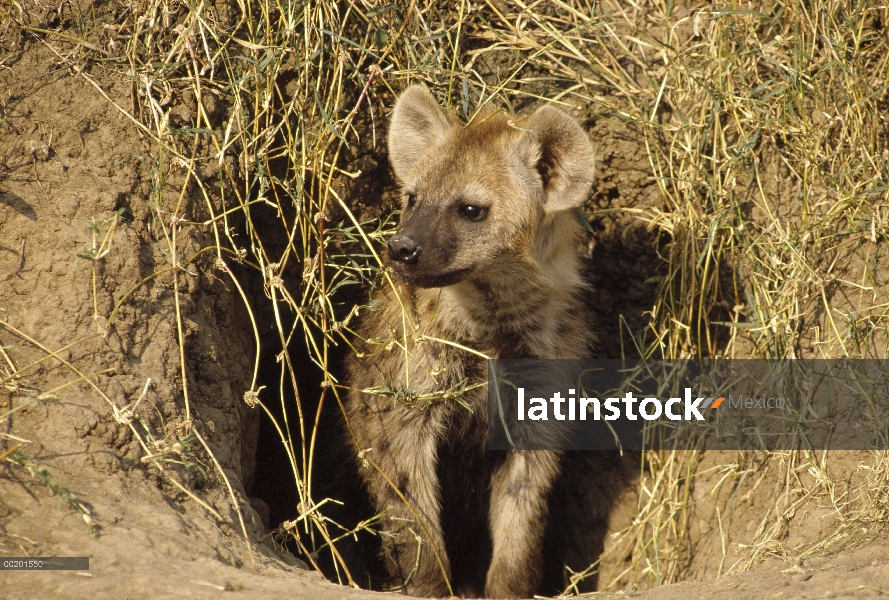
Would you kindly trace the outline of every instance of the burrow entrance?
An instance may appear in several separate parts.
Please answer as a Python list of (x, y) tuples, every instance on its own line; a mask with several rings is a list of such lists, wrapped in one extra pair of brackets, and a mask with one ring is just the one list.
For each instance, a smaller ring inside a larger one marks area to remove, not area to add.
[[(540, 593), (553, 596), (564, 592), (569, 577), (564, 565), (579, 573), (598, 559), (615, 524), (632, 519), (636, 506), (635, 485), (641, 463), (640, 455), (603, 452), (566, 455), (564, 473), (552, 494), (549, 524), (544, 542), (545, 574)], [(588, 300), (599, 316), (595, 325), (602, 341), (602, 358), (635, 357), (635, 349), (644, 345), (644, 329), (664, 264), (660, 252), (668, 241), (664, 235), (649, 232), (629, 218), (591, 217), (587, 275), (592, 285)], [(292, 343), (291, 352), (306, 432), (316, 431), (312, 469), (312, 496), (316, 503), (328, 498), (323, 514), (340, 526), (330, 528), (334, 537), (374, 518), (374, 510), (360, 481), (357, 463), (345, 434), (340, 409), (330, 394), (319, 411), (323, 377), (320, 367), (307, 356), (300, 343)], [(298, 519), (300, 501), (290, 459), (271, 419), (263, 413), (260, 418), (255, 471), (247, 493), (258, 500), (271, 533), (286, 523)], [(302, 461), (295, 393), (289, 375), (282, 376), (281, 339), (273, 317), (267, 311), (258, 315), (263, 351), (259, 384), (266, 387), (261, 395), (273, 418), (283, 426), (286, 409), (298, 461)], [(386, 571), (380, 553), (379, 537), (366, 530), (339, 540), (336, 549), (358, 585), (372, 589), (386, 589)], [(586, 209), (590, 216), (603, 207), (614, 207), (652, 192), (649, 184), (633, 190), (634, 181), (601, 163), (596, 186)], [(371, 193), (379, 199), (374, 208), (380, 215), (391, 210), (395, 184), (388, 175), (385, 155), (379, 151), (370, 159), (377, 167), (353, 186), (365, 202)], [(273, 231), (280, 221), (275, 210), (260, 206), (252, 217), (264, 226), (266, 248), (275, 248)], [(342, 570), (337, 568), (329, 550), (311, 556), (328, 579), (346, 582)], [(352, 286), (334, 302), (335, 307), (368, 303), (368, 287)], [(334, 376), (340, 376), (347, 346), (342, 344), (332, 349), (329, 366)], [(307, 560), (308, 537), (301, 546), (290, 537), (275, 536), (293, 554)], [(267, 303), (261, 275), (254, 274), (249, 284), (255, 300)], [(290, 283), (301, 281), (303, 274), (294, 263), (283, 276)], [(598, 584), (596, 575), (585, 578), (577, 591), (594, 591)], [(284, 332), (292, 329), (295, 315), (282, 310)], [(283, 252), (286, 237), (281, 230), (279, 250)], [(624, 139), (617, 147), (636, 148)], [(611, 162), (621, 162), (619, 153)]]

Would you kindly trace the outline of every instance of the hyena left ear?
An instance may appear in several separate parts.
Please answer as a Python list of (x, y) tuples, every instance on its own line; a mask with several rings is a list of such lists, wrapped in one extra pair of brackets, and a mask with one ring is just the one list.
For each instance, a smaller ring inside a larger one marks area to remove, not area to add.
[(519, 153), (540, 175), (546, 197), (545, 208), (548, 213), (579, 207), (589, 191), (593, 180), (595, 160), (592, 146), (584, 130), (570, 117), (554, 107), (542, 106), (530, 117), (518, 142)]
[(426, 156), (444, 140), (446, 133), (451, 129), (451, 124), (446, 115), (439, 107), (429, 90), (424, 85), (413, 85), (403, 92), (398, 98), (391, 117), (388, 138), (388, 145), (390, 162), (398, 179), (404, 182), (414, 165), (421, 159)]

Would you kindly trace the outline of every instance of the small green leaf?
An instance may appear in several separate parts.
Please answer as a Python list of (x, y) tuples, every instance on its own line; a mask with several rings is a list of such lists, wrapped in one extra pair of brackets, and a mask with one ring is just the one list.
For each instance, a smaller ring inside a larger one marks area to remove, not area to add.
[(379, 49), (384, 48), (388, 42), (389, 36), (386, 30), (382, 28), (380, 28), (375, 31), (374, 36), (374, 40), (375, 46)]
[(374, 8), (368, 11), (366, 14), (367, 18), (371, 18), (387, 10), (391, 10), (395, 11), (398, 9), (398, 5), (395, 3), (390, 3), (390, 4)]

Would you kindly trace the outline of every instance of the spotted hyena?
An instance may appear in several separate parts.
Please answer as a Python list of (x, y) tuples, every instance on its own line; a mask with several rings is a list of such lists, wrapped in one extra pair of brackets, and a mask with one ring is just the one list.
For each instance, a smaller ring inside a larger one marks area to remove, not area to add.
[(560, 454), (553, 451), (487, 452), (486, 357), (499, 358), (573, 358), (587, 356), (593, 340), (583, 299), (585, 287), (579, 250), (583, 229), (575, 213), (590, 189), (595, 157), (586, 134), (572, 118), (552, 106), (543, 106), (527, 118), (514, 122), (506, 114), (491, 112), (464, 125), (440, 109), (426, 87), (412, 86), (399, 97), (392, 114), (388, 142), (391, 164), (402, 187), (402, 213), (398, 231), (387, 243), (395, 278), (377, 296), (377, 310), (362, 313), (356, 355), (347, 362), (349, 393), (346, 412), (367, 487), (377, 509), (384, 514), (381, 528), (385, 556), (392, 578), (410, 595), (445, 596), (531, 597), (541, 581), (541, 543), (547, 518), (549, 493), (560, 469)]

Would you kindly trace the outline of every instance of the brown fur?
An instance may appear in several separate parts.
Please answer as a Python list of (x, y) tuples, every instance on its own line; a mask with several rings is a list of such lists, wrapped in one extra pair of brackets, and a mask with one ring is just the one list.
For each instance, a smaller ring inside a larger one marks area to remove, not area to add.
[[(442, 112), (426, 89), (416, 85), (403, 93), (393, 110), (389, 138), (390, 160), (405, 193), (399, 235), (410, 235), (423, 251), (415, 263), (394, 261), (398, 286), (378, 293), (379, 309), (362, 315), (357, 346), (362, 354), (347, 360), (349, 394), (346, 410), (360, 456), (367, 459), (362, 475), (377, 509), (385, 512), (382, 526), (384, 550), (392, 576), (410, 595), (447, 596), (446, 574), (455, 593), (496, 597), (531, 597), (541, 579), (541, 542), (547, 516), (547, 499), (559, 469), (560, 453), (547, 451), (497, 453), (485, 450), (487, 430), (486, 386), (463, 391), (462, 400), (471, 410), (442, 393), (486, 381), (486, 362), (455, 344), (498, 358), (570, 358), (587, 356), (593, 340), (582, 297), (585, 287), (577, 247), (582, 228), (573, 212), (588, 192), (593, 172), (593, 152), (585, 133), (574, 121), (555, 108), (544, 106), (517, 126), (501, 113), (490, 114), (464, 127)], [(486, 209), (486, 218), (476, 223), (461, 213), (468, 204)], [(411, 392), (440, 394), (436, 399), (409, 401)], [(406, 497), (413, 511), (400, 499), (393, 485)]]

